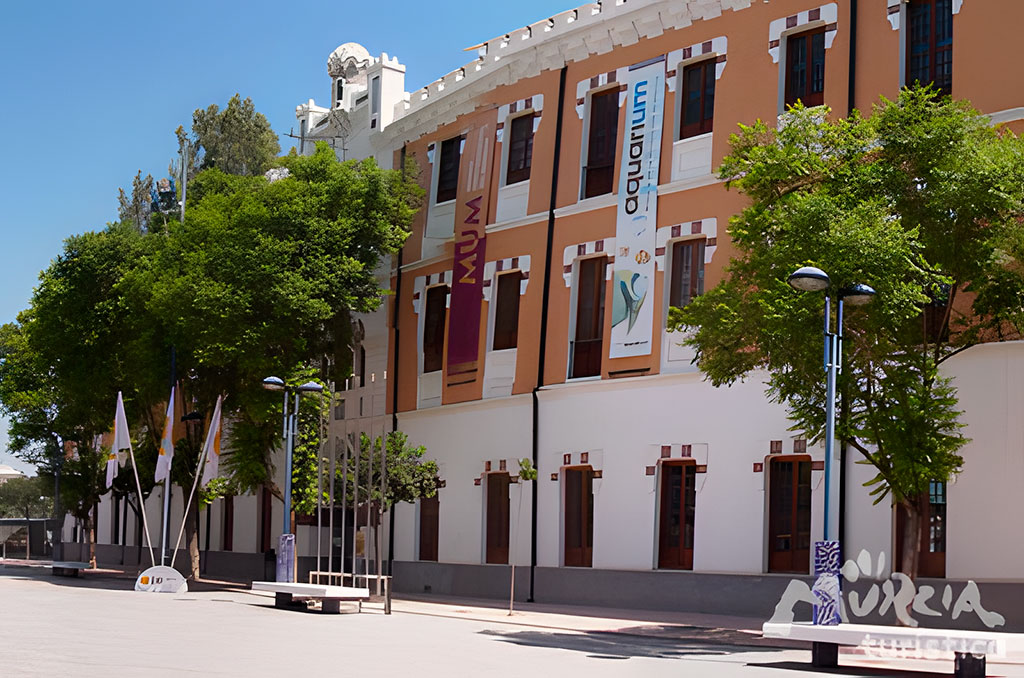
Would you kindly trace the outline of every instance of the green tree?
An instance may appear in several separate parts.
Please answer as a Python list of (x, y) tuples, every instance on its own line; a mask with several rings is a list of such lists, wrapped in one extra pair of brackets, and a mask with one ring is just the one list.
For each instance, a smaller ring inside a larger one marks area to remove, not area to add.
[[(0, 407), (9, 418), (10, 448), (21, 458), (39, 466), (40, 475), (51, 478), (62, 466), (62, 504), (85, 524), (91, 536), (91, 510), (107, 490), (103, 470), (106, 454), (97, 446), (97, 436), (111, 429), (117, 391), (123, 391), (129, 418), (144, 425), (134, 430), (155, 431), (154, 408), (166, 395), (156, 372), (167, 369), (168, 357), (155, 351), (160, 339), (143, 316), (144, 309), (125, 283), (128, 273), (146, 264), (157, 242), (128, 223), (68, 238), (62, 251), (43, 272), (28, 309), (19, 314), (17, 322), (0, 327)], [(120, 473), (113, 490), (120, 495), (138, 494), (131, 473)], [(143, 454), (156, 447), (143, 435), (137, 450)], [(64, 459), (67, 448), (76, 450), (77, 458), (69, 462)], [(144, 484), (153, 475), (139, 473)], [(142, 487), (148, 495), (152, 480)]]
[(0, 484), (0, 518), (48, 518), (52, 516), (53, 508), (52, 496), (54, 487), (39, 476), (29, 477), (13, 478)]
[(931, 481), (946, 481), (961, 469), (963, 444), (955, 387), (939, 370), (948, 359), (979, 342), (1016, 337), (1024, 315), (1024, 243), (1022, 187), (1024, 183), (1024, 146), (1014, 135), (996, 130), (966, 103), (942, 99), (931, 89), (907, 89), (894, 101), (882, 100), (870, 118), (831, 119), (820, 109), (793, 108), (775, 130), (760, 121), (731, 136), (732, 149), (718, 175), (751, 199), (750, 205), (730, 222), (730, 237), (738, 251), (721, 283), (683, 309), (671, 309), (670, 327), (689, 332), (687, 342), (697, 350), (697, 362), (714, 385), (730, 384), (757, 369), (767, 370), (769, 397), (788, 406), (795, 428), (820, 441), (825, 426), (825, 393), (821, 357), (822, 297), (794, 292), (785, 281), (800, 265), (812, 264), (828, 272), (836, 289), (862, 281), (878, 290), (870, 305), (846, 311), (843, 372), (838, 383), (846, 414), (837, 425), (837, 437), (858, 452), (877, 474), (868, 484), (877, 503), (887, 497), (905, 513), (902, 572), (917, 575), (921, 509)]
[(150, 192), (154, 185), (154, 178), (148, 174), (143, 179), (140, 169), (133, 179), (131, 194), (127, 194), (123, 188), (118, 188), (118, 211), (120, 223), (127, 225), (132, 224), (140, 232), (148, 231), (151, 214), (151, 196)]
[(195, 159), (201, 169), (216, 168), (228, 174), (239, 175), (260, 175), (271, 166), (280, 150), (278, 139), (264, 115), (256, 111), (251, 98), (241, 99), (237, 92), (229, 101), (226, 108), (222, 110), (215, 104), (194, 111), (192, 128)]

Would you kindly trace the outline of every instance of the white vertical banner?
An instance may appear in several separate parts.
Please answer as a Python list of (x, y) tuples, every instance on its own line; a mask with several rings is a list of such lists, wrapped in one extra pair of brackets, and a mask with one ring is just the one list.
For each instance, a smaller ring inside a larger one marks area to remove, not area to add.
[(649, 355), (652, 351), (654, 312), (654, 290), (658, 178), (659, 172), (665, 85), (665, 57), (661, 57), (631, 66), (628, 71), (625, 124), (625, 133), (623, 138), (617, 209), (610, 358)]
[(164, 427), (155, 470), (155, 482), (160, 482), (166, 479), (170, 474), (174, 451), (173, 430), (173, 424), (175, 401), (175, 389), (172, 385), (172, 388), (165, 418)]

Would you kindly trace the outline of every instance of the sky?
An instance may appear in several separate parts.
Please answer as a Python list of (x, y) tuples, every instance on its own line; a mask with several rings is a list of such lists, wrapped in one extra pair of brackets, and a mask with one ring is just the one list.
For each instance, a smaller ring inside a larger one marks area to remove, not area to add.
[[(326, 106), (331, 92), (325, 60), (340, 43), (359, 42), (375, 57), (385, 52), (406, 66), (406, 91), (412, 91), (473, 60), (476, 55), (463, 49), (581, 4), (582, 0), (519, 0), (507, 3), (482, 3), (464, 0), (365, 2), (313, 0), (297, 5), (259, 0), (182, 1), (171, 3), (105, 0), (101, 2), (59, 1), (6, 3), (0, 23), (0, 129), (4, 129), (8, 154), (0, 163), (0, 323), (12, 322), (28, 304), (40, 273), (59, 252), (65, 237), (101, 228), (117, 218), (117, 188), (129, 188), (137, 171), (162, 178), (178, 147), (173, 133), (179, 124), (189, 128), (193, 110), (215, 104), (223, 108), (234, 93), (250, 98), (271, 123), (285, 153), (294, 143), (285, 135), (296, 126), (295, 107), (311, 98)], [(7, 453), (6, 422), (0, 419), (0, 463), (32, 471)]]

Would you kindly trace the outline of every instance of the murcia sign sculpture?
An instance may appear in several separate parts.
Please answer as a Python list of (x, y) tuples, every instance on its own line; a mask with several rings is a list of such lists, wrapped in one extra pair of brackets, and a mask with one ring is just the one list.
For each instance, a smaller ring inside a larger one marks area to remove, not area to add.
[[(855, 591), (849, 591), (839, 600), (839, 614), (843, 622), (850, 622), (852, 618), (863, 618), (875, 612), (882, 616), (888, 614), (891, 607), (898, 621), (905, 626), (916, 627), (920, 624), (914, 615), (941, 617), (948, 614), (951, 620), (957, 620), (962, 614), (975, 614), (987, 628), (996, 628), (1005, 625), (1004, 615), (986, 609), (982, 604), (980, 591), (975, 581), (967, 581), (957, 593), (952, 584), (947, 584), (938, 597), (935, 587), (928, 585), (916, 586), (908, 576), (895, 571), (889, 579), (873, 582), (863, 598)], [(820, 605), (821, 599), (805, 581), (795, 579), (790, 581), (769, 622), (789, 623), (794, 621), (794, 608), (798, 602)], [(885, 552), (878, 555), (876, 568), (872, 570), (872, 556), (863, 549), (855, 560), (846, 560), (840, 571), (842, 578), (851, 583), (873, 576), (873, 571), (880, 574), (885, 571)]]

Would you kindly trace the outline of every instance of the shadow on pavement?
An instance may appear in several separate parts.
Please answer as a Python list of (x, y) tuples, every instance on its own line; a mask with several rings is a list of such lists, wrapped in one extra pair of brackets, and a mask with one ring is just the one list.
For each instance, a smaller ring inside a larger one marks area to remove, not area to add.
[[(949, 675), (949, 673), (940, 673), (928, 671), (918, 671), (903, 669), (891, 669), (841, 665), (836, 668), (813, 668), (809, 662), (780, 661), (775, 662), (750, 663), (746, 666), (802, 672), (814, 675), (828, 675), (841, 676), (845, 678), (882, 678), (886, 677), (899, 678), (935, 678), (942, 675)], [(986, 675), (994, 676), (998, 675), (990, 673)]]
[[(0, 565), (0, 580), (9, 579), (37, 581), (55, 586), (109, 590), (120, 590), (129, 591), (134, 590), (136, 576), (132, 573), (126, 573), (114, 570), (82, 570), (77, 577), (54, 576), (49, 567), (33, 566)], [(201, 580), (188, 580), (189, 592), (244, 591), (248, 589), (247, 584)]]
[[(727, 640), (664, 638), (618, 632), (596, 631), (577, 633), (564, 633), (533, 631), (505, 632), (485, 630), (479, 634), (495, 636), (498, 640), (523, 646), (573, 650), (584, 653), (593, 658), (626, 659), (634, 657), (653, 658), (674, 658), (696, 655), (731, 655), (746, 652), (766, 652), (765, 648), (729, 644)], [(695, 631), (709, 631), (694, 627)]]

